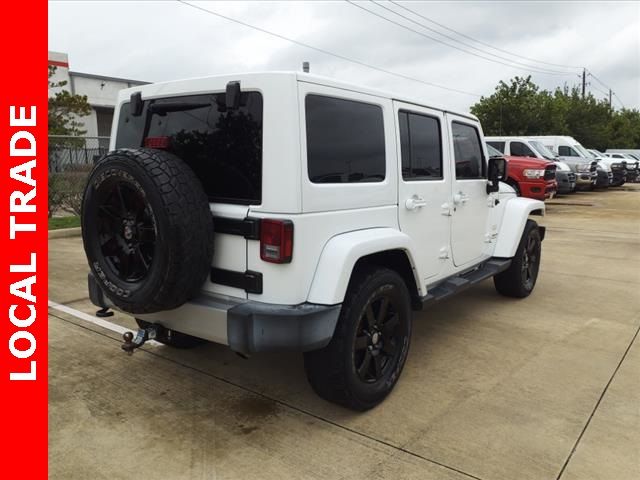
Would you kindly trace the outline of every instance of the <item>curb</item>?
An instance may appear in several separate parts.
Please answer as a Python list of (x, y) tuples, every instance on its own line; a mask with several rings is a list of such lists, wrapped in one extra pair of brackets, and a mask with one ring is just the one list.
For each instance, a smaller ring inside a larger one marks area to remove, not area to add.
[(52, 239), (65, 238), (80, 236), (81, 234), (81, 227), (71, 227), (73, 228), (68, 228), (52, 230), (48, 230), (48, 239)]

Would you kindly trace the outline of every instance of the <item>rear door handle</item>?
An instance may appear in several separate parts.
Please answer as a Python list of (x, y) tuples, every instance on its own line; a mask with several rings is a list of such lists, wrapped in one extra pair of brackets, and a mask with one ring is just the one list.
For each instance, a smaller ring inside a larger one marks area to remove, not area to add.
[(464, 205), (469, 200), (469, 196), (463, 193), (463, 191), (453, 195), (453, 201), (455, 205), (460, 205), (460, 204)]
[(427, 205), (427, 201), (422, 197), (417, 195), (413, 195), (411, 198), (407, 199), (405, 203), (405, 207), (409, 210), (415, 210), (423, 207)]

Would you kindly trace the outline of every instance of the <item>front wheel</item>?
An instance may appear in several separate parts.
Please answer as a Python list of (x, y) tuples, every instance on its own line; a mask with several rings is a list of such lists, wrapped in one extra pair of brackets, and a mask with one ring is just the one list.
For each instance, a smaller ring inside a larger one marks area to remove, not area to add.
[(524, 298), (531, 294), (535, 285), (539, 271), (541, 256), (541, 239), (538, 226), (536, 222), (532, 220), (527, 220), (518, 248), (510, 266), (508, 269), (494, 276), (494, 284), (497, 291), (502, 295), (519, 298)]
[(382, 267), (366, 266), (357, 271), (351, 281), (332, 340), (324, 349), (305, 353), (304, 361), (307, 377), (314, 391), (324, 399), (360, 411), (372, 408), (384, 400), (394, 387), (401, 373), (408, 353), (411, 333), (411, 313), (409, 292), (403, 279), (394, 271)]

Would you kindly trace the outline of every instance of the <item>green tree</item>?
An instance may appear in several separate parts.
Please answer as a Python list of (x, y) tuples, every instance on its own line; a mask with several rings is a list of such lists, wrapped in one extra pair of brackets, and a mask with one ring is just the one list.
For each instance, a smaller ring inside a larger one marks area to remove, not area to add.
[(583, 98), (579, 87), (569, 89), (566, 85), (552, 92), (540, 89), (530, 78), (514, 77), (508, 84), (501, 80), (490, 97), (482, 97), (479, 102), (471, 107), (471, 112), (479, 118), (487, 135), (570, 135), (588, 148), (596, 148), (602, 150), (609, 148), (640, 148), (640, 111), (633, 109), (612, 110), (606, 99), (597, 99), (590, 93)]
[(81, 136), (87, 132), (83, 128), (83, 123), (78, 119), (91, 113), (91, 107), (88, 102), (86, 95), (76, 95), (69, 92), (68, 90), (62, 89), (67, 83), (66, 81), (55, 82), (50, 79), (56, 72), (56, 66), (49, 66), (48, 76), (49, 78), (49, 90), (61, 89), (48, 98), (48, 131), (49, 135), (60, 135)]
[[(70, 150), (84, 148), (85, 143), (83, 138), (50, 137), (48, 144), (48, 164), (49, 168), (48, 189), (49, 218), (57, 211), (62, 210), (68, 213), (72, 212), (77, 214), (86, 177), (86, 171), (81, 176), (76, 172), (62, 171), (64, 167), (68, 169), (69, 165), (64, 165), (64, 159), (68, 157)], [(64, 81), (55, 82), (51, 79), (56, 70), (56, 66), (49, 66), (48, 75), (48, 84), (51, 94), (48, 100), (48, 134), (53, 135), (79, 137), (87, 133), (79, 119), (90, 114), (91, 109), (86, 96), (72, 94), (63, 88), (68, 83)]]

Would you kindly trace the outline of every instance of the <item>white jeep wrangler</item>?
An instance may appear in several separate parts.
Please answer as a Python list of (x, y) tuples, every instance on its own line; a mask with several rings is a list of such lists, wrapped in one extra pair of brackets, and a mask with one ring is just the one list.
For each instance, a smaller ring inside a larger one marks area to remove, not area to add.
[(516, 197), (510, 188), (499, 188), (506, 169), (504, 158), (488, 158), (480, 124), (475, 117), (429, 106), (419, 101), (348, 85), (304, 73), (270, 73), (222, 76), (148, 85), (120, 92), (109, 153), (94, 165), (83, 199), (82, 226), (84, 246), (90, 266), (89, 289), (92, 302), (104, 309), (112, 307), (134, 315), (141, 328), (136, 336), (125, 334), (124, 350), (131, 351), (150, 338), (182, 348), (206, 340), (221, 343), (242, 354), (288, 349), (303, 351), (305, 367), (312, 388), (325, 399), (362, 411), (380, 403), (396, 384), (408, 354), (411, 332), (411, 313), (492, 276), (499, 293), (514, 297), (528, 297), (537, 281), (544, 231), (528, 215), (544, 215), (544, 202)]

